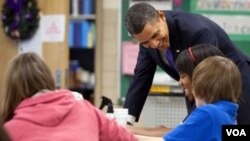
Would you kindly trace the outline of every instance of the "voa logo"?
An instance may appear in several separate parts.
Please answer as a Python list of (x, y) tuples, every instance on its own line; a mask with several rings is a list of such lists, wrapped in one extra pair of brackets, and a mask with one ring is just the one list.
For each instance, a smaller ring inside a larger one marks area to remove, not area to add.
[(244, 129), (226, 129), (226, 132), (228, 136), (246, 136), (246, 133)]

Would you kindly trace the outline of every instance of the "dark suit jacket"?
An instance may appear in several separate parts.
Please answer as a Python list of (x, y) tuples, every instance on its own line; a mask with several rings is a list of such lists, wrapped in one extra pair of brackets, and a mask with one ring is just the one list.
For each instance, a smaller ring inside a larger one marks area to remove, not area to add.
[[(166, 20), (169, 28), (170, 44), (170, 48), (172, 52), (175, 61), (180, 52), (185, 49), (194, 45), (202, 43), (210, 43), (214, 45), (220, 49), (226, 56), (234, 61), (237, 65), (242, 75), (243, 87), (243, 95), (246, 101), (240, 105), (239, 112), (239, 121), (243, 121), (240, 123), (246, 123), (250, 124), (250, 110), (247, 109), (250, 107), (250, 60), (242, 53), (238, 49), (229, 38), (223, 29), (215, 23), (207, 18), (197, 14), (186, 13), (178, 11), (165, 11)], [(177, 72), (174, 71), (163, 62), (157, 49), (145, 48), (140, 44), (140, 48), (134, 75), (131, 83), (127, 93), (124, 107), (129, 108), (129, 114), (135, 116), (137, 122), (138, 120), (144, 104), (148, 95), (156, 68), (157, 64), (169, 75), (176, 80), (179, 80), (179, 76)]]

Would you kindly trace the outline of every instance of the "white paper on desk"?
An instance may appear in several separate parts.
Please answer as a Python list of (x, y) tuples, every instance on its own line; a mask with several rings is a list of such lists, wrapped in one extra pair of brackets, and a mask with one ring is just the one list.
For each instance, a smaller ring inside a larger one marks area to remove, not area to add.
[(33, 52), (37, 53), (41, 58), (42, 56), (42, 46), (41, 31), (41, 27), (39, 26), (36, 32), (33, 36), (33, 37), (29, 39), (24, 41), (20, 41), (18, 44), (18, 52), (19, 54), (27, 52)]
[(57, 14), (59, 15), (50, 15), (42, 16), (42, 38), (43, 42), (62, 42), (64, 40), (65, 32), (65, 15), (61, 14), (62, 15)]
[(145, 136), (146, 135), (136, 135), (135, 133), (135, 135), (139, 140), (140, 141), (163, 141), (163, 138), (161, 137)]

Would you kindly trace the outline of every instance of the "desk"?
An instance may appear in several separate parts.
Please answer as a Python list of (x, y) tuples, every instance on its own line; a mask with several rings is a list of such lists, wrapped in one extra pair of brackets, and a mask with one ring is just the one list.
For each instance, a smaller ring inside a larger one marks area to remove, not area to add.
[(140, 141), (164, 141), (163, 138), (159, 137), (153, 137), (140, 135), (136, 135), (136, 136), (139, 140)]

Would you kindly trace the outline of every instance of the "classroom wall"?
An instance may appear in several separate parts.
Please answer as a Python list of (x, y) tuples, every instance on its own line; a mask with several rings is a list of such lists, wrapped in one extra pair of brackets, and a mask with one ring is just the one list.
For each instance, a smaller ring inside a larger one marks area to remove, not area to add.
[[(10, 59), (17, 54), (17, 48), (16, 50), (17, 42), (13, 41), (4, 34), (2, 26), (2, 22), (0, 22), (0, 53), (1, 51), (0, 60), (0, 90), (2, 86), (2, 82), (4, 74), (5, 69)], [(2, 4), (3, 6), (4, 1), (0, 1), (0, 11), (2, 11)], [(2, 16), (2, 12), (0, 14), (1, 18)]]
[[(48, 65), (52, 71), (52, 72), (55, 77), (55, 73), (57, 69), (61, 71), (61, 76), (60, 80), (61, 84), (61, 87), (66, 87), (66, 71), (68, 67), (68, 41), (67, 30), (63, 42), (55, 43), (43, 43), (42, 47), (43, 49), (43, 57)], [(4, 73), (8, 63), (9, 62), (11, 58), (18, 54), (17, 45), (18, 47), (17, 41), (11, 39), (4, 34), (2, 26), (2, 22), (0, 22), (0, 53), (1, 51), (0, 60), (0, 90), (1, 88), (3, 83)], [(60, 2), (57, 1), (59, 0), (38, 0), (38, 4), (41, 11), (44, 15), (51, 14), (65, 14), (66, 16), (66, 21), (65, 28), (68, 27), (69, 9), (69, 0), (60, 0)], [(2, 11), (2, 5), (5, 1), (0, 1), (0, 11)], [(2, 18), (2, 14), (1, 12), (1, 16)]]
[(120, 64), (119, 47), (120, 33), (119, 21), (120, 15), (120, 8), (119, 10), (121, 0), (109, 0), (101, 1), (97, 0), (97, 18), (96, 20), (97, 24), (96, 29), (97, 27), (97, 43), (95, 55), (95, 72), (96, 76), (95, 97), (95, 105), (98, 106), (100, 105), (101, 101), (100, 97), (103, 95), (108, 97), (112, 99), (115, 105), (117, 104), (117, 100), (120, 94), (119, 91), (120, 89), (119, 84)]
[(66, 17), (65, 30), (65, 34), (63, 42), (49, 43), (43, 43), (43, 56), (46, 62), (49, 66), (55, 78), (55, 74), (58, 69), (61, 73), (61, 77), (60, 80), (61, 84), (61, 88), (67, 88), (67, 72), (69, 61), (69, 55), (68, 36), (68, 32), (69, 12), (69, 0), (60, 0), (60, 2), (57, 1), (59, 0), (38, 0), (40, 8), (44, 15), (57, 14), (64, 14)]

